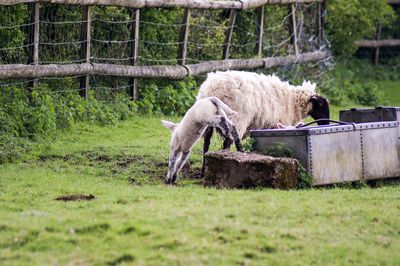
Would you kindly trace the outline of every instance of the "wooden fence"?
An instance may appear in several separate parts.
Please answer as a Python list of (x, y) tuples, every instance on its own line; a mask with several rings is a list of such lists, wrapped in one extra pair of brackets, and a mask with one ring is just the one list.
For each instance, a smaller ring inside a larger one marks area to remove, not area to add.
[[(296, 29), (295, 5), (299, 3), (317, 3), (315, 30), (319, 46), (323, 35), (323, 14), (325, 7), (325, 0), (253, 0), (231, 1), (197, 0), (103, 0), (1, 0), (0, 5), (12, 5), (24, 3), (29, 4), (30, 18), (29, 43), (34, 43), (29, 48), (29, 59), (27, 64), (12, 64), (0, 65), (0, 79), (33, 79), (31, 86), (35, 86), (37, 78), (50, 77), (59, 77), (80, 75), (80, 90), (82, 97), (87, 97), (89, 88), (89, 75), (109, 75), (125, 77), (129, 77), (130, 93), (131, 99), (138, 99), (137, 78), (159, 78), (180, 79), (190, 75), (194, 76), (218, 70), (268, 68), (285, 65), (320, 60), (328, 56), (327, 52), (318, 51), (307, 53), (299, 53)], [(80, 56), (82, 63), (78, 64), (53, 64), (39, 65), (39, 36), (40, 32), (39, 25), (40, 4), (58, 4), (78, 5), (82, 7), (82, 19), (80, 39), (81, 43)], [(137, 66), (139, 34), (140, 8), (179, 7), (184, 8), (184, 16), (179, 38), (178, 65), (174, 66), (159, 65), (149, 66)], [(127, 7), (133, 10), (130, 50), (130, 65), (107, 64), (91, 63), (91, 9), (92, 5)], [(222, 60), (209, 61), (196, 64), (185, 64), (191, 13), (191, 9), (230, 9), (230, 17), (222, 53)], [(275, 57), (261, 58), (263, 42), (264, 22), (264, 5), (274, 5), (272, 4), (287, 5), (293, 11), (290, 19), (291, 43), (295, 49), (295, 54), (282, 57)], [(257, 19), (257, 41), (255, 49), (255, 58), (247, 59), (229, 59), (229, 52), (232, 35), (232, 30), (238, 10), (256, 9)]]

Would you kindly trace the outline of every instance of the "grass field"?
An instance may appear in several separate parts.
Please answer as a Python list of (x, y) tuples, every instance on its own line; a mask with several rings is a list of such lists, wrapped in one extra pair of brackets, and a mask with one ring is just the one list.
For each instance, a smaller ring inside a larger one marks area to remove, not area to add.
[(400, 82), (398, 81), (388, 80), (385, 80), (377, 82), (379, 89), (383, 91), (386, 99), (390, 102), (392, 106), (400, 106)]
[[(81, 125), (51, 141), (43, 141), (34, 152), (29, 154), (19, 163), (0, 165), (0, 265), (217, 265), (342, 265), (347, 264), (370, 265), (400, 265), (400, 185), (383, 185), (377, 188), (372, 188), (365, 185), (360, 188), (326, 188), (291, 191), (283, 191), (268, 189), (242, 190), (220, 190), (202, 187), (202, 180), (195, 179), (201, 160), (200, 142), (196, 147), (190, 159), (190, 166), (185, 168), (176, 188), (162, 185), (162, 179), (167, 169), (169, 131), (161, 126), (158, 117), (136, 117), (112, 127)], [(58, 196), (77, 193), (96, 195), (93, 201), (64, 202), (55, 200)], [(220, 144), (214, 141), (212, 148), (217, 149)], [(338, 108), (333, 108), (336, 117)]]

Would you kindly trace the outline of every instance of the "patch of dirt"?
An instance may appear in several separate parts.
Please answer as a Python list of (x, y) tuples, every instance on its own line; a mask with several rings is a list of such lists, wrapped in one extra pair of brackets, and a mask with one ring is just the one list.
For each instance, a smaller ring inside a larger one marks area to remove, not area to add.
[[(157, 183), (164, 179), (168, 170), (168, 161), (164, 159), (162, 161), (153, 159), (152, 156), (146, 155), (139, 155), (127, 154), (123, 152), (119, 154), (108, 154), (102, 151), (83, 151), (75, 154), (57, 155), (44, 155), (40, 156), (38, 161), (41, 163), (58, 160), (78, 166), (86, 166), (98, 168), (102, 168), (109, 173), (114, 176), (124, 172), (125, 173), (129, 173), (136, 170), (136, 166), (140, 166), (144, 179), (137, 177), (133, 177), (127, 181), (133, 185), (138, 185), (149, 182), (153, 183)], [(201, 168), (192, 167), (189, 160), (183, 167), (179, 174), (180, 178), (184, 179), (201, 180)], [(60, 197), (58, 200), (66, 201), (81, 200), (92, 200), (90, 199), (75, 197), (71, 194), (70, 198), (64, 198)], [(135, 164), (134, 170), (129, 168)]]
[(143, 162), (144, 158), (142, 157), (135, 157), (133, 158), (125, 158), (122, 160), (118, 160), (118, 161), (117, 165), (122, 168), (126, 168), (131, 164), (135, 162), (137, 163), (138, 162)]
[(125, 254), (107, 263), (107, 265), (112, 266), (113, 266), (124, 263), (133, 262), (135, 259), (135, 257), (129, 254)]
[[(190, 163), (185, 163), (178, 175), (180, 176), (177, 178), (190, 179), (200, 180), (202, 179), (201, 174), (201, 168), (199, 168), (191, 167)], [(160, 164), (162, 163), (157, 163), (158, 166), (164, 168), (165, 170), (162, 175), (158, 176), (157, 178), (163, 180), (167, 174), (168, 169), (168, 165), (166, 163)]]
[(45, 162), (51, 160), (60, 160), (67, 161), (71, 160), (71, 156), (65, 155), (40, 155), (38, 159), (40, 163), (41, 162)]
[(73, 195), (64, 195), (56, 198), (55, 200), (60, 201), (77, 201), (84, 200), (88, 201), (92, 200), (96, 198), (95, 196), (91, 194), (87, 195), (80, 194), (77, 194)]
[(200, 179), (201, 177), (201, 168), (192, 168), (190, 164), (186, 163), (182, 168), (180, 173), (183, 175), (188, 179)]
[(168, 167), (168, 162), (156, 162), (154, 165), (154, 166), (159, 167)]

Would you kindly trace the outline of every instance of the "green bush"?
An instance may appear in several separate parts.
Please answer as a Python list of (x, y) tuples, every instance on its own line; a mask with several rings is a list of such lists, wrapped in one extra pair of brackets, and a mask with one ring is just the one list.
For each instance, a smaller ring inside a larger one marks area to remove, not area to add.
[(356, 60), (354, 59), (349, 61), (339, 61), (334, 70), (332, 71), (324, 77), (324, 82), (319, 86), (319, 90), (328, 97), (331, 103), (338, 105), (349, 104), (353, 103), (357, 104), (370, 106), (387, 104), (382, 93), (374, 80), (384, 79), (389, 77), (396, 78), (399, 74), (388, 66), (381, 66), (377, 67), (371, 66), (370, 62), (363, 60)]
[(3, 87), (0, 96), (0, 163), (8, 161), (20, 157), (23, 152), (29, 149), (30, 145), (30, 141), (42, 136), (51, 136), (60, 129), (66, 129), (70, 128), (77, 122), (89, 122), (98, 123), (104, 125), (113, 125), (119, 120), (125, 119), (130, 115), (136, 113), (137, 109), (136, 103), (129, 100), (128, 96), (121, 94), (116, 94), (114, 102), (100, 102), (95, 99), (92, 92), (90, 92), (88, 99), (82, 99), (74, 89), (55, 92), (46, 85), (42, 84), (34, 88), (31, 94), (26, 88), (20, 87)]
[(327, 12), (328, 16), (326, 19), (327, 23), (326, 30), (328, 34), (328, 38), (332, 45), (332, 49), (335, 54), (344, 57), (351, 57), (356, 52), (357, 48), (353, 43), (357, 40), (372, 37), (376, 30), (376, 26), (378, 22), (384, 26), (389, 24), (395, 19), (394, 11), (386, 0), (336, 0), (334, 1), (327, 1)]
[(342, 80), (332, 80), (326, 83), (319, 88), (321, 92), (327, 96), (332, 104), (338, 105), (349, 104), (353, 103), (363, 105), (369, 106), (382, 105), (386, 104), (386, 103), (383, 97), (383, 93), (379, 90), (377, 85), (375, 83), (371, 82), (360, 81), (355, 79), (353, 80), (346, 79)]
[(140, 91), (140, 98), (138, 102), (138, 108), (140, 113), (149, 114), (181, 115), (182, 115), (191, 107), (195, 100), (197, 93), (197, 82), (192, 78), (187, 78), (186, 80), (178, 81), (174, 81), (150, 82), (142, 84)]

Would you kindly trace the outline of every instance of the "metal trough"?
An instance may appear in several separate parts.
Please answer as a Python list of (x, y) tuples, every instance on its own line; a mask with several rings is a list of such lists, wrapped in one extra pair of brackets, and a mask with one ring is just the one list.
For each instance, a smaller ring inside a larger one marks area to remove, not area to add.
[(339, 117), (340, 121), (348, 122), (363, 123), (370, 122), (393, 121), (398, 121), (400, 124), (400, 107), (378, 107), (374, 108), (353, 108), (346, 110), (341, 110), (339, 113)]
[(293, 129), (264, 129), (251, 131), (250, 135), (254, 138), (255, 142), (254, 146), (255, 150), (261, 152), (270, 147), (278, 142), (284, 143), (294, 152), (294, 156), (299, 159), (305, 168), (313, 177), (313, 185), (319, 185), (332, 184), (347, 181), (370, 180), (395, 177), (400, 177), (400, 127), (397, 119), (400, 119), (400, 107), (393, 121), (360, 123), (333, 124), (325, 126), (311, 126)]

